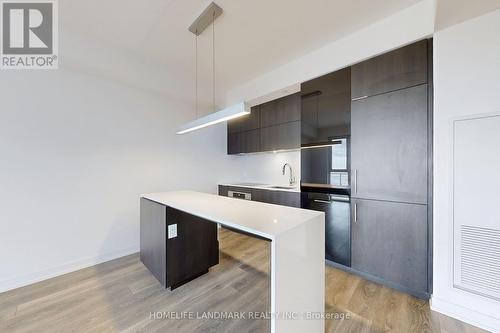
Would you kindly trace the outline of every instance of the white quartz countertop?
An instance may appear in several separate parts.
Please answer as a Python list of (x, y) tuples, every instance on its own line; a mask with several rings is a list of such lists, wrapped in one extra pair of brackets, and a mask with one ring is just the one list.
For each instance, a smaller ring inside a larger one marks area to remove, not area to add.
[(211, 194), (192, 191), (171, 191), (173, 192), (154, 193), (141, 195), (141, 197), (191, 214), (230, 227), (273, 240), (277, 236), (321, 216), (325, 213), (315, 211), (245, 200), (226, 197)]

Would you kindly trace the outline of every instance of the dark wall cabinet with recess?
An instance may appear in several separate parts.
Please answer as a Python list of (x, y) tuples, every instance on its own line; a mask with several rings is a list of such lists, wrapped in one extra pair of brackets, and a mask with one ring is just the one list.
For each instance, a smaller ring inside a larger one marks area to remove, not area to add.
[(250, 115), (235, 119), (228, 122), (227, 150), (228, 154), (239, 154), (271, 151), (300, 148), (300, 94), (298, 93), (256, 106), (252, 107)]
[(301, 85), (301, 144), (304, 146), (309, 146), (325, 144), (329, 142), (334, 138), (345, 137), (349, 135), (350, 129), (351, 88), (350, 77), (350, 68), (346, 68), (306, 82)]
[[(163, 205), (141, 197), (140, 204), (140, 259), (165, 288), (173, 289), (207, 272), (209, 268), (219, 263), (219, 249), (217, 235), (217, 224)], [(169, 238), (168, 225), (176, 225), (178, 234)]]
[(352, 254), (351, 263), (353, 269), (377, 280), (420, 297), (427, 298), (430, 292), (430, 270), (432, 266), (430, 244), (432, 226), (429, 217), (429, 186), (431, 151), (429, 143), (431, 139), (430, 119), (432, 115), (431, 104), (432, 76), (429, 51), (433, 41), (424, 40), (355, 65), (351, 69), (352, 102), (351, 107), (351, 150)]

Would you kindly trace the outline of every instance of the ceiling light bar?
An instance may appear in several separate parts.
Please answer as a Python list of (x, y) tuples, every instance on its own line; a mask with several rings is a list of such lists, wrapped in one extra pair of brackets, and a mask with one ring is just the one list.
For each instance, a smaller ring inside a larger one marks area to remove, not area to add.
[(241, 102), (224, 109), (207, 115), (203, 117), (197, 119), (180, 127), (176, 134), (183, 134), (199, 129), (216, 124), (222, 122), (237, 118), (242, 116), (250, 114), (250, 110), (245, 102)]
[(307, 146), (303, 146), (299, 149), (313, 149), (318, 148), (331, 147), (338, 144), (339, 143), (332, 143), (328, 144), (323, 144)]

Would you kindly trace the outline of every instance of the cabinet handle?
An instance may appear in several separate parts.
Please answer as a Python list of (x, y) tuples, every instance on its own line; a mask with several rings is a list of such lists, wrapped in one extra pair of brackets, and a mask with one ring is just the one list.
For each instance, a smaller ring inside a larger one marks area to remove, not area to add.
[(357, 194), (357, 169), (354, 169), (354, 178), (353, 176), (354, 180), (353, 178), (354, 186), (354, 194)]
[(358, 98), (353, 98), (352, 101), (355, 101), (367, 98), (369, 97), (366, 95), (365, 96), (357, 97)]
[(357, 205), (355, 202), (354, 207), (354, 223), (357, 223)]
[(328, 204), (333, 202), (331, 201), (322, 200), (318, 199), (314, 199), (314, 202), (321, 203), (328, 203)]

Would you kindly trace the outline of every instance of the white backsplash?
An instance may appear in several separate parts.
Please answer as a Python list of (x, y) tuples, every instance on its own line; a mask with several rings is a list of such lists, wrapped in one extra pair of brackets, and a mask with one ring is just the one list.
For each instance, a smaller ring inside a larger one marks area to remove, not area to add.
[(244, 155), (230, 155), (228, 161), (231, 166), (232, 173), (223, 178), (225, 183), (254, 182), (277, 185), (289, 185), (289, 172), (288, 167), (284, 176), (282, 174), (282, 168), (285, 163), (289, 163), (292, 167), (297, 187), (300, 183), (300, 151), (293, 151), (289, 152), (263, 153)]

